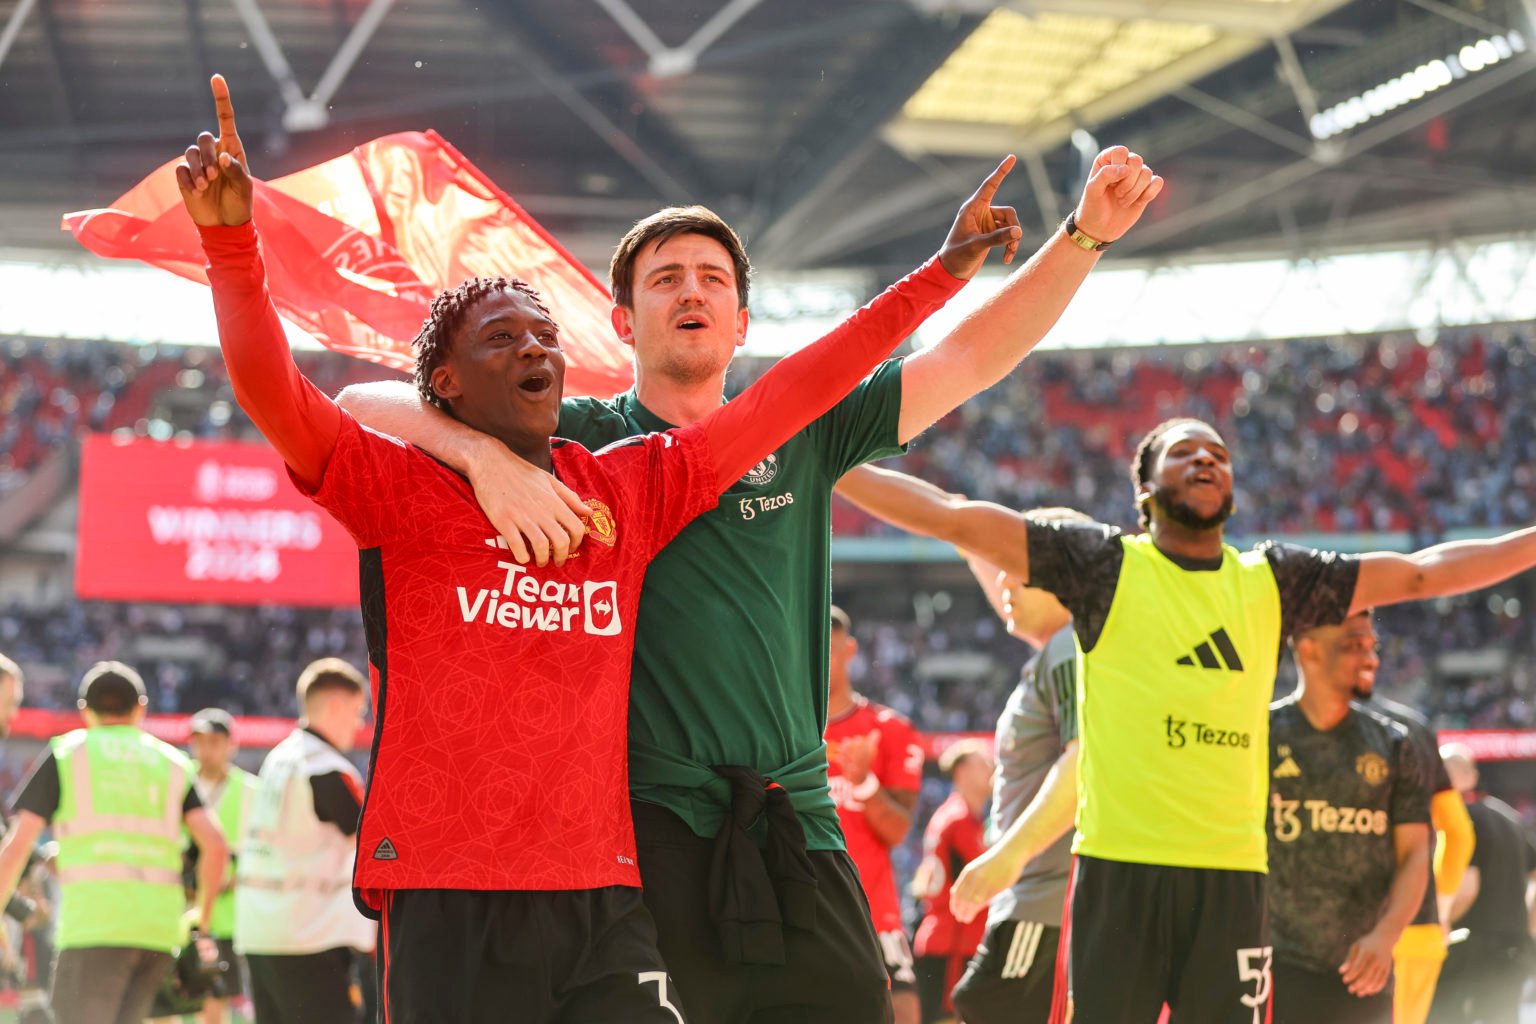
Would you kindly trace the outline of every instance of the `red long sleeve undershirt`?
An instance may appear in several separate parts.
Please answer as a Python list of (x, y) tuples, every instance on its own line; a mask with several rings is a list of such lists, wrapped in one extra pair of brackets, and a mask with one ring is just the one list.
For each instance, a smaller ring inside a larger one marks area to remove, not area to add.
[[(780, 361), (746, 392), (695, 424), (704, 433), (715, 465), (717, 486), (722, 492), (759, 461), (836, 404), (929, 315), (961, 289), (965, 282), (950, 275), (935, 257), (874, 299), (816, 342)], [(318, 488), (342, 427), (342, 410), (299, 372), (269, 293), (253, 223), (230, 227), (200, 227), (224, 357), (237, 401), (302, 483)]]

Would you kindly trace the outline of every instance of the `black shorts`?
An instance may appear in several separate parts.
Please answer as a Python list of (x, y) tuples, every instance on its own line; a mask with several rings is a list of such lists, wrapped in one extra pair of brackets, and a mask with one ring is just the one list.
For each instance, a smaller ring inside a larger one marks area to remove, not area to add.
[(1261, 873), (1148, 865), (1104, 860), (1079, 855), (1074, 868), (1069, 975), (1077, 1022), (1156, 1021), (1165, 1002), (1171, 1010), (1171, 1021), (1205, 1024), (1262, 1024), (1271, 989), (1266, 878)]
[(1274, 968), (1273, 1024), (1391, 1024), (1393, 1017), (1393, 986), (1390, 980), (1381, 992), (1369, 997), (1359, 997), (1350, 993), (1336, 970), (1326, 973), (1313, 971), (1277, 961)]
[(256, 1019), (266, 1024), (271, 1020), (283, 1024), (331, 1024), (353, 1020), (357, 1012), (351, 992), (352, 949), (339, 947), (314, 954), (292, 955), (246, 954), (246, 961), (250, 977), (251, 993)]
[(1057, 983), (1061, 928), (1037, 922), (1006, 920), (990, 922), (979, 947), (952, 994), (954, 1006), (966, 1024), (1045, 1024), (1050, 1016)]
[(965, 970), (969, 958), (956, 954), (939, 956), (933, 955), (916, 957), (915, 968), (923, 1024), (930, 1024), (952, 1018), (955, 1012), (950, 996)]
[(242, 958), (235, 952), (233, 940), (228, 938), (217, 938), (216, 942), (218, 947), (220, 960), (226, 965), (225, 971), (213, 982), (212, 998), (230, 998), (244, 995), (247, 989), (244, 979), (245, 966)]
[(715, 840), (697, 836), (681, 818), (661, 806), (634, 800), (632, 804), (645, 901), (656, 924), (662, 954), (694, 1018), (709, 1024), (880, 1024), (891, 1020), (890, 988), (885, 963), (874, 929), (869, 906), (852, 861), (844, 851), (810, 851), (809, 856), (815, 879), (815, 929), (784, 927), (784, 964), (732, 964), (722, 955), (719, 926), (711, 910), (709, 883)]
[(637, 889), (615, 886), (582, 891), (529, 891), (399, 890), (386, 893), (379, 964), (384, 1024), (499, 1024), (512, 1019), (530, 1024), (684, 1024), (681, 1000), (657, 949), (655, 928)]
[(905, 992), (916, 992), (916, 980), (913, 955), (910, 942), (904, 931), (895, 930), (877, 933), (877, 937), (885, 963), (892, 993)]

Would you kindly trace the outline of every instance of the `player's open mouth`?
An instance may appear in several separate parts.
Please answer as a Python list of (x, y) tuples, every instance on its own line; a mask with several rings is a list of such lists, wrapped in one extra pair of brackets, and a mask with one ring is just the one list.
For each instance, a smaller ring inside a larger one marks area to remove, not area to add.
[(675, 325), (678, 329), (687, 330), (703, 330), (709, 325), (701, 318), (689, 316), (679, 319)]
[(525, 392), (532, 394), (539, 394), (548, 390), (553, 384), (552, 376), (540, 373), (536, 373), (526, 378), (519, 383), (518, 387)]

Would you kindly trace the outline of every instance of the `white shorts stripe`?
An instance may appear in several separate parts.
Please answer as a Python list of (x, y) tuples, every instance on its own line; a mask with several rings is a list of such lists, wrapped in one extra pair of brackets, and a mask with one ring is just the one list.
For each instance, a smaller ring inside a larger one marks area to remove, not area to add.
[(1044, 926), (1035, 922), (1021, 922), (1017, 928), (1000, 973), (1002, 979), (1014, 979), (1024, 977), (1028, 972), (1034, 961), (1043, 932)]

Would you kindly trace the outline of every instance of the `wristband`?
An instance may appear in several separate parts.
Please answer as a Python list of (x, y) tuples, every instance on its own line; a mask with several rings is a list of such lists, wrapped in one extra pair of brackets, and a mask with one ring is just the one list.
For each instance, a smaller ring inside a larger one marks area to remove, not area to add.
[(881, 788), (880, 780), (871, 772), (863, 782), (853, 788), (851, 792), (852, 797), (861, 802), (867, 801), (874, 796)]
[(1080, 230), (1075, 221), (1075, 214), (1069, 214), (1063, 225), (1063, 229), (1071, 241), (1086, 251), (1101, 251), (1107, 249), (1113, 241), (1101, 241), (1090, 236)]

